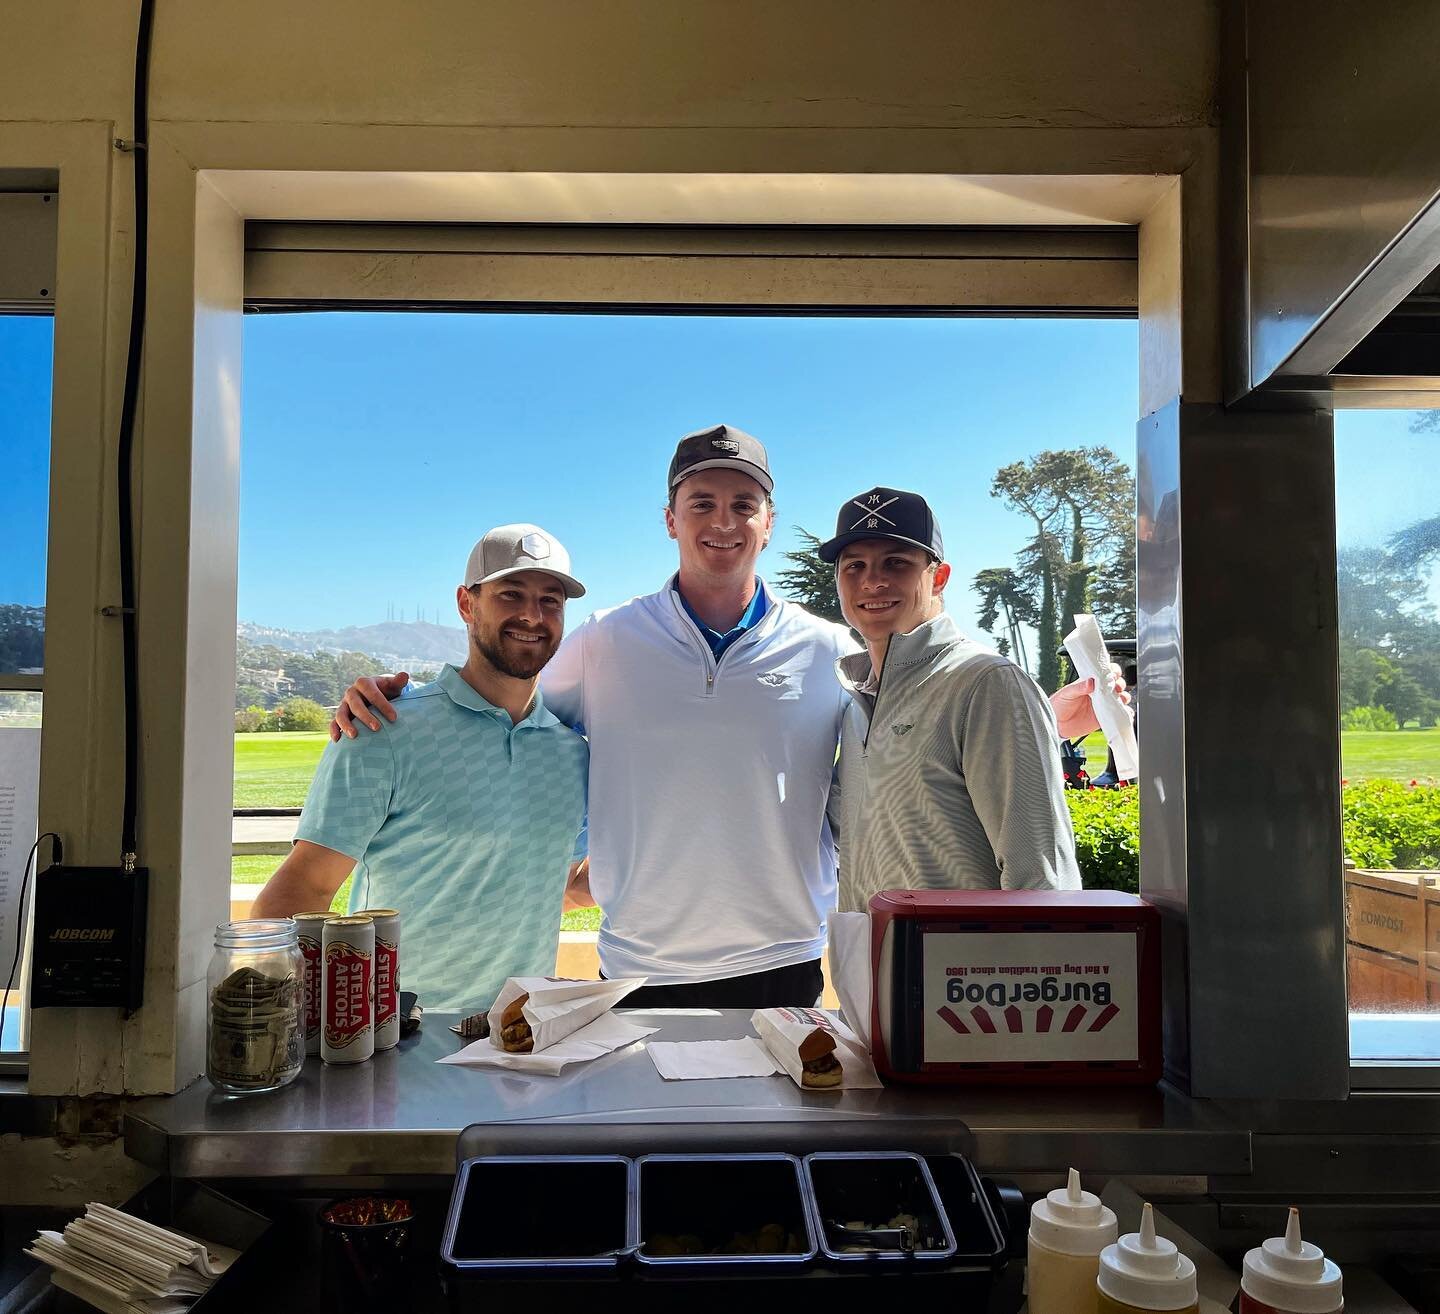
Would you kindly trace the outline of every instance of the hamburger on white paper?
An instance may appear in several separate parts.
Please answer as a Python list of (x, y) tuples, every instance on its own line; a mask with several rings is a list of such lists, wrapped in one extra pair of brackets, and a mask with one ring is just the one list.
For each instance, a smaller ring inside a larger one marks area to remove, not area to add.
[[(751, 1022), (769, 1052), (798, 1086), (807, 1091), (816, 1091), (878, 1088), (882, 1086), (867, 1049), (847, 1026), (835, 1016), (823, 1010), (803, 1007), (777, 1007), (758, 1010), (752, 1014)], [(806, 1061), (830, 1053), (840, 1066), (842, 1079), (836, 1084), (815, 1085), (805, 1082)]]
[(536, 977), (507, 978), (489, 1011), (489, 1044), (498, 1049), (504, 1049), (501, 1020), (508, 1006), (525, 996), (521, 1011), (530, 1028), (533, 1040), (530, 1052), (540, 1052), (591, 1022), (615, 1006), (627, 995), (644, 984), (645, 977), (610, 980), (576, 980)]

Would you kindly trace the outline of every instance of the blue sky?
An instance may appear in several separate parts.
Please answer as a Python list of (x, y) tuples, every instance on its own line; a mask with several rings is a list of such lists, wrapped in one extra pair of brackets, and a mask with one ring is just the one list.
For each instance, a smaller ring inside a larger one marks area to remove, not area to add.
[[(591, 594), (570, 609), (569, 621), (662, 585), (676, 566), (675, 548), (663, 529), (664, 475), (676, 441), (687, 430), (719, 422), (736, 423), (766, 443), (776, 481), (778, 532), (761, 563), (762, 574), (779, 570), (798, 524), (827, 537), (843, 499), (879, 482), (926, 491), (936, 508), (959, 580), (1012, 557), (1026, 526), (987, 494), (997, 467), (1048, 446), (1109, 443), (1128, 460), (1134, 447), (1136, 325), (1128, 321), (936, 320), (588, 316), (314, 315), (251, 318), (246, 322), (241, 617), (290, 626), (382, 620), (390, 606), (453, 618), (453, 590), (471, 542), (492, 524), (531, 519), (562, 538)], [(970, 624), (972, 597), (961, 588), (952, 604)]]
[[(1133, 463), (1137, 327), (1133, 321), (325, 314), (246, 317), (239, 616), (266, 624), (306, 629), (376, 622), (394, 610), (454, 624), (453, 590), (472, 540), (496, 522), (533, 519), (563, 539), (591, 595), (570, 607), (568, 622), (662, 584), (675, 566), (675, 549), (663, 530), (664, 473), (677, 438), (689, 429), (722, 421), (747, 429), (767, 444), (777, 482), (778, 532), (760, 570), (778, 571), (797, 523), (826, 536), (841, 500), (877, 482), (923, 490), (938, 510), (956, 577), (949, 603), (963, 626), (974, 626), (969, 578), (981, 567), (1007, 563), (1025, 536), (1025, 523), (988, 495), (996, 468), (1047, 447), (1105, 443)], [(0, 486), (0, 601), (43, 602), (51, 324), (47, 319), (0, 315), (0, 427), (7, 479)], [(1341, 412), (1336, 425), (1341, 542), (1373, 542), (1440, 507), (1437, 438), (1408, 434), (1408, 412)]]

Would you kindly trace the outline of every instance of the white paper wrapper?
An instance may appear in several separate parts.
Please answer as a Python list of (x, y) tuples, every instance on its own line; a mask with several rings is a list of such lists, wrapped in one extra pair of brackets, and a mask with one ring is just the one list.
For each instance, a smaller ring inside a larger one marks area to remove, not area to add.
[(872, 997), (871, 944), (871, 923), (869, 912), (831, 912), (828, 919), (828, 946), (830, 979), (839, 1001), (843, 1019), (868, 1052), (871, 1048), (870, 1035)]
[(1089, 614), (1079, 614), (1075, 616), (1076, 628), (1064, 638), (1064, 644), (1079, 678), (1093, 678), (1096, 686), (1090, 696), (1097, 719), (1115, 759), (1119, 779), (1132, 780), (1138, 776), (1138, 746), (1130, 711), (1114, 691), (1110, 657), (1097, 622)]
[(522, 995), (530, 995), (522, 1010), (533, 1034), (533, 1053), (540, 1053), (590, 1023), (616, 1005), (627, 995), (644, 984), (645, 978), (631, 978), (612, 980), (571, 980), (521, 977), (507, 979), (489, 1010), (490, 1036), (483, 1042), (503, 1052), (500, 1020), (507, 1006)]
[(782, 1071), (769, 1051), (761, 1042), (751, 1036), (739, 1039), (686, 1042), (651, 1042), (646, 1048), (660, 1076), (667, 1080), (738, 1078), (774, 1076)]
[[(838, 1018), (823, 1010), (810, 1008), (784, 1007), (757, 1010), (750, 1019), (765, 1047), (797, 1085), (812, 1093), (821, 1094), (843, 1089), (874, 1089), (882, 1086), (868, 1051), (855, 1034)], [(842, 1081), (839, 1086), (824, 1088), (806, 1087), (802, 1081), (803, 1063), (799, 1052), (801, 1044), (817, 1030), (827, 1031), (836, 1041), (835, 1056), (842, 1067)]]
[(611, 1014), (602, 1015), (539, 1053), (510, 1053), (491, 1045), (489, 1039), (476, 1040), (455, 1054), (439, 1059), (439, 1063), (478, 1068), (495, 1068), (513, 1072), (543, 1076), (557, 1076), (568, 1066), (600, 1057), (653, 1034), (658, 1028), (641, 1026)]

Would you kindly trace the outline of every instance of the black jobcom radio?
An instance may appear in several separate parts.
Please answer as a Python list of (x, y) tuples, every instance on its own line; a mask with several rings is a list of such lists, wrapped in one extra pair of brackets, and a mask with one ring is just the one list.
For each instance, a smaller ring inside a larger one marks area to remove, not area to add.
[(148, 885), (148, 869), (52, 867), (39, 875), (36, 884), (31, 995), (31, 1007), (118, 1007), (132, 1013), (142, 1003)]

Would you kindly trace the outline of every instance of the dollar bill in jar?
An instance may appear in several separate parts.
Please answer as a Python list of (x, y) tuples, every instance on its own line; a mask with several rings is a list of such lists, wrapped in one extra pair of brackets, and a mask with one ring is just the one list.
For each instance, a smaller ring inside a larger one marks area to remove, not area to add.
[(245, 1094), (278, 1089), (296, 1078), (304, 1061), (304, 1043), (301, 998), (302, 963), (291, 919), (259, 919), (227, 923), (216, 928), (215, 951), (208, 974), (207, 1075), (216, 1088), (228, 1094)]
[(378, 1052), (396, 1047), (400, 1037), (400, 1020), (398, 1007), (400, 931), (402, 915), (395, 909), (365, 909), (354, 914), (371, 918), (375, 926), (375, 946), (373, 1003), (374, 1007), (374, 1048)]
[(325, 1062), (335, 1064), (363, 1062), (373, 1056), (375, 1045), (372, 998), (375, 951), (375, 924), (369, 916), (331, 917), (324, 922), (322, 937), (322, 1021), (321, 1056)]

